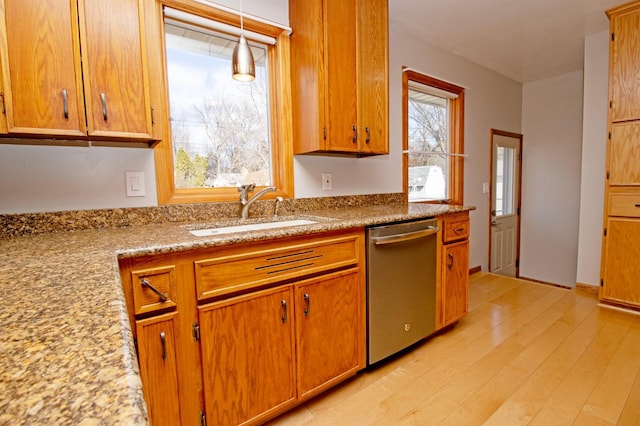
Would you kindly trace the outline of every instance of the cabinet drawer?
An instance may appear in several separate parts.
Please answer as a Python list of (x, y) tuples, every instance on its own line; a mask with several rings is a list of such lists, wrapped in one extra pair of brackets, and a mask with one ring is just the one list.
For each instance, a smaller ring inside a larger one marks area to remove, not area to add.
[(175, 265), (168, 265), (166, 266), (158, 267), (140, 270), (133, 270), (131, 273), (133, 292), (134, 306), (134, 313), (137, 315), (177, 306), (175, 300), (176, 286)]
[(610, 193), (609, 200), (609, 216), (640, 217), (640, 192), (630, 192), (628, 193)]
[(356, 235), (324, 239), (262, 250), (258, 249), (240, 254), (222, 255), (218, 257), (195, 261), (195, 269), (197, 296), (200, 300), (253, 288), (259, 286), (323, 271), (355, 264), (359, 261), (360, 256), (359, 247), (360, 238)]
[(456, 216), (449, 218), (443, 218), (443, 242), (446, 243), (459, 240), (467, 239), (469, 236), (469, 219), (467, 215), (462, 216)]

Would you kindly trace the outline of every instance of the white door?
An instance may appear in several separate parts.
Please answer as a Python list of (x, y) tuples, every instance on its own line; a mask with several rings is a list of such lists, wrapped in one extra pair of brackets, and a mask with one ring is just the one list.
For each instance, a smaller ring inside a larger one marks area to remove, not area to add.
[(490, 225), (490, 272), (514, 277), (518, 277), (518, 270), (520, 211), (520, 191), (522, 135), (492, 129), (491, 138), (492, 151), (491, 200)]

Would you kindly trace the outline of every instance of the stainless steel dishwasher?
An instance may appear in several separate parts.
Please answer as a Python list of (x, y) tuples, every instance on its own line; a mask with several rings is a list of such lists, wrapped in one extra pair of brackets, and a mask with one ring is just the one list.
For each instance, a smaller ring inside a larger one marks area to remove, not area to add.
[(435, 331), (436, 276), (437, 224), (437, 219), (428, 219), (367, 228), (367, 305), (368, 339), (368, 365), (373, 364), (419, 341)]

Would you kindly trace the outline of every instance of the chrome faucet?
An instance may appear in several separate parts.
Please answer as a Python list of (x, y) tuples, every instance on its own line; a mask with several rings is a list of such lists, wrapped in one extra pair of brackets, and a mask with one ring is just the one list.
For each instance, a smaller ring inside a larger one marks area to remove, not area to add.
[(276, 187), (270, 186), (265, 188), (261, 190), (255, 194), (249, 199), (247, 195), (255, 189), (255, 184), (247, 184), (238, 187), (238, 192), (240, 192), (240, 203), (242, 207), (241, 212), (241, 218), (246, 219), (248, 218), (250, 206), (256, 201), (263, 195), (268, 192), (276, 191)]

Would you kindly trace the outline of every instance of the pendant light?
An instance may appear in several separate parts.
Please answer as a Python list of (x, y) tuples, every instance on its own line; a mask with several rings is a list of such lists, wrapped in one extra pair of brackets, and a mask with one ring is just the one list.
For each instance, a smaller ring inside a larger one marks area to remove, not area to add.
[(246, 82), (255, 80), (255, 65), (253, 56), (244, 34), (243, 21), (243, 13), (242, 0), (240, 2), (240, 22), (241, 30), (240, 37), (234, 49), (232, 57), (232, 65), (233, 79)]

